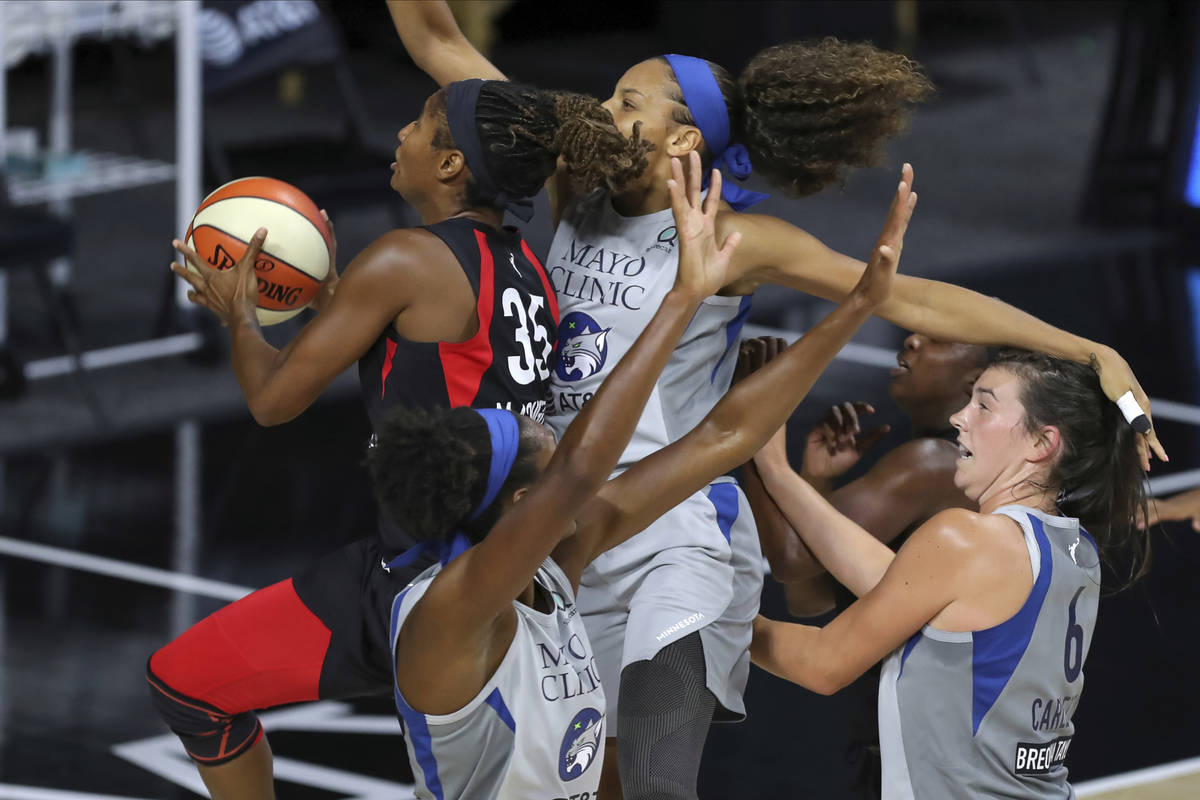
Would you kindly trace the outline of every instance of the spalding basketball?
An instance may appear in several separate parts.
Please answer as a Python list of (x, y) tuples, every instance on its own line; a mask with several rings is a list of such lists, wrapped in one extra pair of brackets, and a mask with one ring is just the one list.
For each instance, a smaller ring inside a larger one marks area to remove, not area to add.
[(230, 269), (241, 258), (250, 239), (260, 227), (266, 228), (267, 234), (262, 251), (254, 267), (258, 285), (257, 317), (262, 326), (277, 324), (299, 313), (318, 293), (330, 267), (331, 234), (315, 203), (299, 189), (283, 181), (264, 177), (247, 177), (229, 182), (208, 195), (200, 205), (186, 233), (185, 243), (216, 269)]

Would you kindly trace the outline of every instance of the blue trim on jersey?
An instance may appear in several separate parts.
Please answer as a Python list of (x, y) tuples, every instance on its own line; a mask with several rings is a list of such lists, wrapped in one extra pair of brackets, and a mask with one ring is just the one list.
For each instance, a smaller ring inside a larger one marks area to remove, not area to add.
[(485, 702), (494, 709), (500, 718), (510, 729), (515, 734), (516, 723), (503, 699), (498, 686), (486, 697)]
[(728, 543), (731, 539), (731, 530), (739, 515), (738, 489), (736, 484), (723, 482), (710, 485), (707, 496), (716, 511), (718, 527)]
[(922, 631), (918, 630), (907, 642), (901, 656), (900, 667), (897, 677), (897, 681), (902, 676), (905, 663), (908, 657), (922, 636)]
[[(401, 718), (403, 733), (411, 743), (424, 777), (425, 784), (438, 800), (444, 800), (444, 794), (438, 773), (436, 759), (433, 754), (431, 737), (425, 716), (411, 708), (403, 698), (393, 678), (393, 687), (396, 706)], [(389, 626), (389, 640), (392, 644), (394, 664), (394, 652), (398, 618), (403, 599), (411, 588), (411, 585), (397, 595), (393, 602)]]
[(973, 673), (973, 735), (977, 733), (982, 720), (995, 703), (1010, 679), (1029, 645), (1051, 581), (1053, 563), (1050, 543), (1045, 533), (1042, 523), (1036, 516), (1029, 514), (1032, 530), (1040, 552), (1040, 571), (1029, 596), (1018, 613), (997, 626), (973, 633), (972, 669)]
[(752, 295), (744, 295), (740, 301), (738, 310), (734, 317), (730, 319), (726, 326), (727, 345), (711, 374), (710, 383), (714, 383), (719, 369), (735, 343), (739, 340), (741, 332), (750, 312), (752, 303)]
[(426, 788), (439, 800), (444, 800), (444, 793), (438, 773), (437, 763), (432, 751), (432, 741), (425, 716), (409, 707), (400, 694), (398, 687), (395, 687), (395, 696), (397, 707), (405, 725), (407, 738), (411, 744), (419, 765), (421, 767)]

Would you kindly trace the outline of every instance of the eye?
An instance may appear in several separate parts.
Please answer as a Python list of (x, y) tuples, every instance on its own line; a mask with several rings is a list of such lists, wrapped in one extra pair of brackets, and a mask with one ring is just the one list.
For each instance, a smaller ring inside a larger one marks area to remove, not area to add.
[(628, 100), (622, 100), (622, 108), (626, 110), (635, 110), (636, 107)]
[(988, 407), (984, 402), (980, 401), (979, 406), (982, 411), (989, 411)]

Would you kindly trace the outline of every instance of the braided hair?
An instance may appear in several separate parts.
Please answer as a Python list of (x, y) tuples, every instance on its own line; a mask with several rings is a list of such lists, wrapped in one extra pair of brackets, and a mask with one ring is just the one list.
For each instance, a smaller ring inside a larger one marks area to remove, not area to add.
[[(636, 129), (632, 139), (625, 138), (616, 127), (610, 114), (594, 97), (570, 92), (547, 91), (509, 81), (488, 81), (481, 87), (476, 107), (476, 129), (493, 183), (511, 197), (534, 196), (554, 173), (561, 156), (574, 193), (585, 193), (598, 188), (616, 190), (643, 172), (648, 163), (646, 155), (654, 146), (640, 138)], [(455, 147), (445, 120), (445, 93), (440, 90), (433, 98), (434, 108), (442, 114), (442, 123), (432, 140), (435, 147), (446, 149)], [(482, 196), (472, 180), (467, 180), (467, 204), (473, 206), (490, 206), (491, 200)]]

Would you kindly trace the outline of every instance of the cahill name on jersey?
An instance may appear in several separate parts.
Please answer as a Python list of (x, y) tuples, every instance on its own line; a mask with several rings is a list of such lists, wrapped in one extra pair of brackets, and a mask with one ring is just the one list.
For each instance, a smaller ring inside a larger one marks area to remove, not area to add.
[[(557, 229), (545, 266), (559, 302), (558, 357), (551, 379), (551, 394), (546, 421), (560, 437), (570, 421), (598, 389), (606, 375), (634, 344), (675, 282), (678, 265), (677, 235), (671, 209), (637, 217), (623, 217), (612, 209), (608, 194), (597, 192), (569, 205)], [(672, 355), (649, 400), (631, 442), (619, 462), (624, 467), (682, 437), (700, 421), (727, 390), (736, 361), (736, 347), (749, 306), (749, 297), (710, 297), (702, 304)]]

